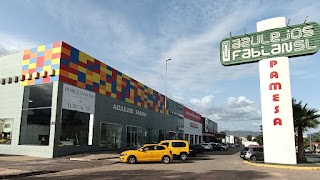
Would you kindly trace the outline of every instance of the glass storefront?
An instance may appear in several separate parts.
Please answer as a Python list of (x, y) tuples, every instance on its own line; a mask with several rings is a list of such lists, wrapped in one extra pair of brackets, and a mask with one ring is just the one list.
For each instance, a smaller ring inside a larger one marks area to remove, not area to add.
[(153, 144), (158, 143), (158, 135), (159, 135), (157, 130), (153, 129), (147, 129), (145, 130), (146, 132), (145, 138), (146, 137), (145, 143), (148, 143)]
[(19, 144), (22, 145), (26, 144), (35, 145), (49, 145), (50, 124), (51, 120), (51, 114), (52, 94), (52, 90), (53, 86), (51, 82), (46, 84), (42, 84), (30, 86), (25, 87), (24, 92), (24, 98), (23, 103), (21, 124)]
[(195, 135), (195, 144), (198, 144), (198, 135)]
[(127, 147), (141, 147), (139, 146), (143, 145), (142, 138), (142, 129), (141, 127), (133, 126), (127, 126), (126, 131), (127, 129)]
[(164, 130), (159, 130), (158, 133), (159, 131), (158, 136), (158, 140), (159, 142), (165, 139), (165, 134), (164, 136), (165, 132)]
[(190, 139), (189, 143), (192, 144), (194, 144), (194, 135), (190, 135)]
[(121, 148), (121, 141), (122, 125), (118, 124), (107, 123), (105, 122), (101, 122), (100, 125), (100, 147), (111, 149)]
[(188, 141), (189, 141), (189, 138), (188, 140), (189, 136), (188, 134), (185, 134), (185, 140)]
[(60, 146), (67, 145), (83, 146), (87, 146), (88, 144), (89, 130), (89, 126), (90, 114), (71, 110), (62, 109), (61, 129), (60, 142)]
[(0, 119), (0, 144), (11, 144), (12, 128), (13, 123), (13, 119), (9, 118), (4, 118), (6, 119)]

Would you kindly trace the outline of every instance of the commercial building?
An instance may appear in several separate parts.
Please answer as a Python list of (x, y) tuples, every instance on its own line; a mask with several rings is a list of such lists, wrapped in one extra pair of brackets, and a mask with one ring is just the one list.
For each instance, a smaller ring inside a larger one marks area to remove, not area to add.
[(186, 107), (184, 107), (184, 128), (185, 140), (189, 140), (189, 144), (200, 144), (202, 141), (202, 119), (201, 115), (197, 113)]
[(164, 139), (183, 139), (188, 135), (188, 140), (192, 143), (200, 143), (202, 134), (202, 120), (199, 114), (174, 101), (167, 98), (167, 111), (164, 110), (165, 96), (147, 86), (73, 47), (64, 42), (54, 42), (56, 43), (40, 46), (35, 48), (0, 56), (0, 100), (0, 154), (7, 154), (28, 155), (49, 158), (84, 151), (93, 151), (105, 149), (118, 149), (133, 148), (146, 143), (156, 143)]
[(217, 123), (205, 117), (202, 117), (203, 129), (203, 141), (206, 142), (219, 142), (219, 138), (218, 127)]

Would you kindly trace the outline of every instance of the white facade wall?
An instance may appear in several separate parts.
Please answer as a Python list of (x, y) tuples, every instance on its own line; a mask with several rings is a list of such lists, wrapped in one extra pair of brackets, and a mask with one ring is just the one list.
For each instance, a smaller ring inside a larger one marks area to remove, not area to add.
[[(55, 120), (57, 97), (57, 92), (58, 84), (56, 81), (53, 85), (53, 97), (51, 119), (52, 123), (51, 124), (50, 130), (49, 145), (45, 146), (25, 145), (19, 145), (19, 136), (20, 132), (22, 103), (23, 103), (24, 87), (17, 83), (14, 82), (10, 84), (0, 85), (0, 119), (13, 119), (11, 140), (11, 144), (0, 144), (0, 154), (31, 155), (29, 156), (53, 158), (53, 149), (55, 130)], [(0, 57), (0, 78), (3, 78), (15, 76), (19, 76), (21, 73), (22, 63), (23, 51), (21, 51), (1, 56)]]
[[(195, 140), (195, 135), (199, 136), (198, 137), (197, 142), (196, 144), (200, 144), (202, 141), (202, 123), (200, 123), (184, 118), (184, 135), (188, 134), (188, 141), (190, 144), (190, 135), (193, 135), (193, 143), (194, 145), (196, 141)], [(197, 127), (194, 126), (197, 125)], [(194, 127), (191, 126), (193, 125)]]
[(229, 143), (234, 144), (235, 143), (234, 140), (234, 135), (227, 135), (226, 138), (226, 143)]

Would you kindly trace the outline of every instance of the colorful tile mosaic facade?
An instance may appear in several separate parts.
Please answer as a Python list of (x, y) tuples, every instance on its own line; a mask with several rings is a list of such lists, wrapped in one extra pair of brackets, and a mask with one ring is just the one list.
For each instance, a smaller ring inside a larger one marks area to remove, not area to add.
[(31, 73), (44, 71), (55, 69), (57, 76), (28, 80), (20, 84), (24, 85), (30, 85), (56, 81), (58, 80), (84, 89), (105, 95), (142, 107), (162, 113), (164, 108), (164, 96), (156, 91), (105, 64), (100, 61), (69, 45), (63, 42), (57, 42), (50, 45), (41, 46), (30, 50), (26, 50), (24, 53), (22, 69), (22, 76)]
[(36, 48), (25, 50), (24, 53), (22, 63), (22, 75), (26, 76), (29, 74), (33, 74), (36, 72), (40, 73), (44, 71), (49, 71), (53, 69), (57, 72), (55, 76), (50, 76), (35, 78), (27, 78), (23, 81), (20, 82), (22, 86), (38, 84), (46, 83), (56, 81), (58, 81), (59, 75), (60, 58), (61, 54), (61, 46), (62, 42), (57, 42), (52, 44), (40, 46)]

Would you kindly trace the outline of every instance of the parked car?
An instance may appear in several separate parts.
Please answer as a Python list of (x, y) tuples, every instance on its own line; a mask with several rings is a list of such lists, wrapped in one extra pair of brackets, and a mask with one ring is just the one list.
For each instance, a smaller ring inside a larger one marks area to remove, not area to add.
[(196, 144), (194, 145), (193, 145), (196, 149), (196, 153), (199, 154), (201, 154), (205, 152), (205, 149), (202, 145)]
[(167, 164), (168, 163), (173, 159), (173, 156), (170, 149), (165, 146), (157, 144), (147, 144), (136, 150), (131, 150), (123, 151), (120, 155), (120, 161), (123, 162), (133, 164), (137, 162), (162, 162)]
[(237, 146), (235, 144), (229, 143), (228, 142), (228, 146), (231, 148), (235, 148)]
[(178, 158), (184, 161), (184, 159), (185, 161), (190, 153), (189, 149), (189, 145), (188, 141), (182, 140), (164, 140), (160, 142), (160, 145), (164, 145), (168, 147), (171, 151), (175, 159)]
[(211, 143), (213, 150), (225, 151), (229, 149), (228, 148), (219, 143)]
[(308, 147), (304, 149), (305, 153), (312, 153), (312, 149), (311, 151), (310, 147)]
[(196, 149), (193, 145), (189, 145), (189, 150), (190, 154), (189, 155), (193, 157), (196, 157), (197, 152), (196, 154)]
[(189, 149), (190, 153), (191, 156), (196, 157), (197, 154), (203, 154), (201, 153), (205, 152), (205, 148), (203, 146), (199, 145), (189, 145)]
[(226, 143), (218, 143), (220, 144), (226, 148), (227, 151), (229, 149), (229, 145)]
[(201, 145), (204, 147), (206, 151), (212, 151), (213, 149), (212, 145), (208, 143), (202, 143)]
[(244, 160), (259, 161), (263, 161), (264, 159), (263, 147), (261, 146), (247, 146), (249, 147), (245, 147), (241, 150), (240, 155), (240, 157), (244, 159)]

